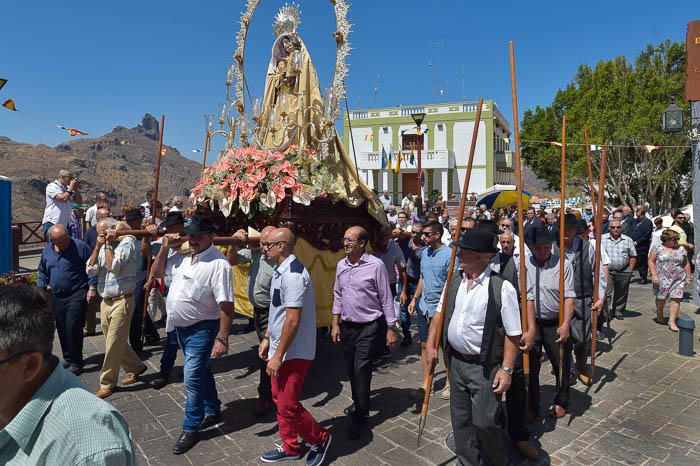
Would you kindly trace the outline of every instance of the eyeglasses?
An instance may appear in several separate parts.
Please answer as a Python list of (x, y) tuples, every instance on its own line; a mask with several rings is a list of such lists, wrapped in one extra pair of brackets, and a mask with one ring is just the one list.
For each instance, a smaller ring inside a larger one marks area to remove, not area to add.
[(353, 245), (357, 243), (357, 240), (355, 240), (347, 238), (343, 238), (343, 243), (346, 244)]
[(268, 242), (260, 242), (260, 248), (263, 249), (268, 248), (270, 245), (270, 243)]
[(14, 354), (4, 359), (0, 360), (0, 365), (7, 363), (25, 354), (27, 354), (33, 352), (32, 350), (25, 350), (27, 351), (22, 351)]
[(507, 224), (502, 224), (498, 226), (502, 229), (510, 229), (512, 228), (511, 225)]
[(611, 226), (609, 227), (611, 230), (616, 229), (614, 230), (621, 229), (621, 226)]

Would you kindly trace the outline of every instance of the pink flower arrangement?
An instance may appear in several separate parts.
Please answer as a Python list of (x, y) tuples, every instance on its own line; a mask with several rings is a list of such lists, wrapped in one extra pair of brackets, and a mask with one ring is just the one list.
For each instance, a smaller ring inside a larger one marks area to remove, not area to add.
[(299, 179), (299, 171), (292, 161), (297, 157), (295, 153), (286, 154), (250, 147), (248, 148), (228, 149), (220, 161), (205, 169), (201, 181), (192, 189), (191, 196), (199, 201), (206, 199), (217, 201), (222, 212), (227, 216), (239, 209), (251, 218), (257, 212), (272, 213), (278, 203), (284, 199), (286, 188), (292, 191), (294, 201), (308, 205), (315, 196), (317, 189), (302, 183)]

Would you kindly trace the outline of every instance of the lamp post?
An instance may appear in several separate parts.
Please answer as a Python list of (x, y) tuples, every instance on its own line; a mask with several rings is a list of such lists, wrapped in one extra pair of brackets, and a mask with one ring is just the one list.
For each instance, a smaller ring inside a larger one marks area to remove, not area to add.
[(417, 207), (417, 216), (421, 218), (423, 214), (422, 203), (423, 203), (422, 196), (422, 179), (421, 156), (422, 141), (421, 126), (426, 114), (422, 112), (420, 113), (416, 113), (410, 114), (416, 125), (417, 135), (420, 137), (418, 141), (417, 160), (417, 194), (418, 196), (416, 201)]
[(662, 130), (668, 133), (679, 132), (683, 130), (684, 123), (683, 120), (683, 110), (679, 107), (673, 102), (664, 112), (662, 116)]

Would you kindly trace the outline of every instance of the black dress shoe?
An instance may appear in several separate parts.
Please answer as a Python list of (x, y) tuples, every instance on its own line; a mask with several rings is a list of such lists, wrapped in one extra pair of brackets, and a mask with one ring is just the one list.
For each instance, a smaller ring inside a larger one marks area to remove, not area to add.
[(159, 377), (154, 380), (151, 384), (154, 389), (159, 390), (166, 386), (168, 383), (168, 379), (165, 377)]
[(204, 430), (217, 424), (221, 422), (221, 418), (220, 414), (216, 414), (218, 415), (205, 416), (200, 425), (200, 430)]
[(401, 346), (404, 347), (410, 346), (412, 343), (412, 337), (408, 336), (409, 337), (404, 337), (401, 343)]
[(196, 432), (182, 432), (179, 438), (175, 444), (172, 451), (173, 455), (178, 455), (183, 454), (190, 450), (198, 441)]

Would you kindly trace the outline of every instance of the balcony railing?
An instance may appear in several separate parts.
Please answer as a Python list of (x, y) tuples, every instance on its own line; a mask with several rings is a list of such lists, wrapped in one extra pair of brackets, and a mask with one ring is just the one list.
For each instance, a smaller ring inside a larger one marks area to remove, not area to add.
[[(434, 168), (443, 169), (454, 167), (454, 156), (452, 151), (444, 150), (428, 150), (426, 151), (421, 151), (421, 165), (423, 169), (430, 169)], [(378, 151), (368, 152), (358, 153), (357, 161), (359, 169), (366, 170), (382, 170), (382, 153)], [(408, 169), (415, 170), (417, 167), (417, 151), (413, 151), (414, 163), (411, 163), (411, 151), (401, 151), (401, 155), (402, 159), (400, 167), (401, 170)], [(395, 151), (394, 158), (398, 155)]]

